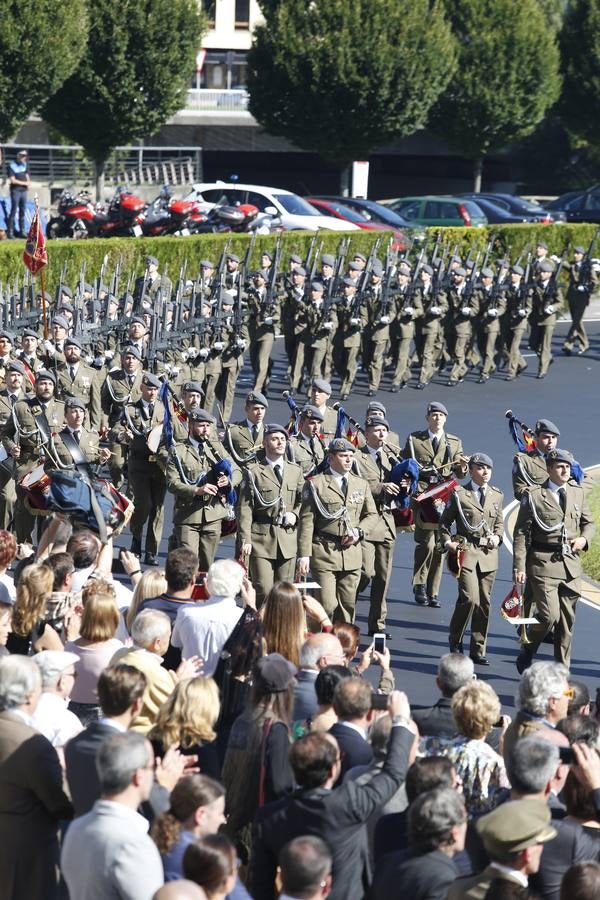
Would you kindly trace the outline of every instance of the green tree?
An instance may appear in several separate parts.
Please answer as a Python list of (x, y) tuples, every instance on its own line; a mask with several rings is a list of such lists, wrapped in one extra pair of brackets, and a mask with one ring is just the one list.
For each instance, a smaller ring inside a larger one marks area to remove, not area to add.
[(500, 149), (532, 132), (558, 98), (560, 92), (559, 55), (555, 30), (548, 22), (538, 0), (446, 0), (447, 10), (458, 44), (458, 64), (455, 73), (432, 115), (432, 127), (474, 164), (474, 190), (480, 191), (484, 156), (491, 151)]
[(600, 139), (600, 0), (572, 0), (565, 16), (560, 41), (564, 79), (564, 87), (560, 107), (561, 118), (574, 138), (596, 144)]
[(314, 151), (344, 169), (353, 160), (365, 158), (375, 149), (425, 127), (430, 109), (447, 83), (455, 64), (454, 41), (439, 0), (286, 0), (264, 0), (265, 24), (257, 29), (249, 58), (250, 111), (270, 134), (284, 136), (303, 149)]
[(60, 86), (76, 67), (84, 51), (88, 27), (85, 0), (23, 0), (3, 0), (0, 4), (2, 27), (0, 31), (0, 141), (5, 142), (13, 136), (30, 114), (37, 111)]
[(81, 145), (95, 164), (97, 194), (101, 193), (105, 160), (115, 146), (144, 138), (156, 132), (184, 103), (188, 81), (194, 70), (196, 52), (201, 42), (205, 19), (196, 0), (87, 0), (90, 23), (89, 40), (80, 64), (59, 90), (50, 99), (42, 112), (46, 120), (64, 134)]

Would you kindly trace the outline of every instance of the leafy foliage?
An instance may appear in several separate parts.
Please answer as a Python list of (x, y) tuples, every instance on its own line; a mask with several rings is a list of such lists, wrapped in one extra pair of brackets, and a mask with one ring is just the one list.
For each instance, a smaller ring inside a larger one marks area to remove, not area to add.
[(264, 2), (265, 24), (257, 29), (249, 58), (250, 111), (272, 135), (282, 135), (300, 147), (318, 152), (325, 158), (341, 165), (365, 157), (373, 150), (425, 127), (429, 111), (448, 81), (455, 64), (454, 41), (439, 0), (282, 0)]
[(561, 118), (574, 136), (597, 144), (600, 137), (600, 0), (574, 0), (569, 5), (560, 37), (560, 41), (564, 79), (564, 88), (560, 108)]

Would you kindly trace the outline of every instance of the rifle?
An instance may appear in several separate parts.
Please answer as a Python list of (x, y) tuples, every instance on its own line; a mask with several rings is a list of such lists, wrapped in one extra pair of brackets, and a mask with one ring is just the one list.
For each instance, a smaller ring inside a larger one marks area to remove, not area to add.
[(532, 264), (532, 255), (530, 251), (527, 256), (526, 264), (523, 277), (522, 278), (519, 287), (519, 291), (518, 295), (519, 305), (522, 308), (530, 286), (529, 284)]
[(474, 292), (477, 278), (478, 267), (479, 259), (481, 255), (481, 251), (479, 250), (476, 255), (471, 273), (465, 287), (462, 298), (464, 307), (469, 302)]
[(180, 268), (178, 280), (177, 279), (176, 291), (174, 300), (173, 317), (171, 324), (171, 335), (175, 335), (178, 331), (182, 317), (183, 300), (185, 288), (185, 281), (187, 266), (187, 257), (185, 257)]
[(315, 279), (318, 261), (321, 255), (323, 246), (323, 241), (321, 240), (314, 255), (312, 259), (312, 263), (310, 267), (306, 269), (307, 273), (307, 285), (309, 286)]
[[(226, 257), (229, 251), (231, 240), (228, 238), (225, 245), (211, 283), (211, 289), (209, 299), (210, 304), (219, 299), (220, 292), (224, 288), (225, 278)], [(242, 273), (240, 271), (240, 281), (242, 277)]]
[(481, 269), (485, 268), (487, 267), (492, 248), (494, 243), (495, 237), (491, 236), (486, 247), (484, 257), (481, 265)]
[(330, 304), (333, 296), (338, 293), (340, 280), (344, 271), (345, 261), (349, 248), (350, 243), (349, 238), (344, 238), (340, 244), (336, 261), (336, 266), (333, 275), (329, 281), (327, 289), (327, 300)]
[(591, 262), (593, 249), (600, 233), (600, 227), (596, 229), (588, 248), (581, 263), (579, 284), (585, 286), (589, 292), (591, 288), (591, 277), (592, 269)]
[(386, 264), (384, 274), (382, 281), (381, 302), (381, 316), (387, 316), (389, 311), (390, 299), (390, 292), (392, 277), (397, 265), (398, 251), (392, 251), (392, 242), (391, 238), (386, 255)]
[(355, 294), (352, 309), (352, 318), (359, 318), (360, 314), (360, 308), (366, 295), (369, 285), (369, 281), (374, 260), (382, 238), (378, 238), (374, 245), (359, 279), (359, 283)]
[(253, 231), (252, 235), (248, 244), (240, 269), (240, 281), (246, 281), (248, 277), (248, 270), (251, 258), (257, 238), (257, 232)]
[(109, 293), (117, 297), (118, 297), (119, 286), (122, 263), (123, 260), (122, 255), (120, 255), (115, 266), (111, 279), (109, 289)]
[(519, 256), (515, 262), (514, 265), (522, 266), (524, 257), (531, 261), (531, 254), (532, 246), (529, 242), (521, 252)]
[(550, 299), (555, 299), (558, 289), (558, 281), (565, 263), (566, 257), (564, 252), (562, 257), (561, 257), (548, 282), (545, 293), (545, 298)]
[[(316, 245), (318, 232), (315, 232), (311, 240), (307, 254), (303, 266), (307, 273), (311, 267), (313, 258), (314, 249)], [(315, 255), (315, 261), (320, 254), (318, 251)]]
[(441, 238), (441, 230), (438, 230), (435, 243), (431, 255), (431, 264), (434, 269), (438, 262), (438, 251)]
[(275, 305), (274, 296), (278, 269), (280, 264), (281, 250), (281, 234), (277, 239), (273, 260), (268, 275), (269, 275), (266, 288), (265, 305), (265, 311), (267, 315), (271, 315)]

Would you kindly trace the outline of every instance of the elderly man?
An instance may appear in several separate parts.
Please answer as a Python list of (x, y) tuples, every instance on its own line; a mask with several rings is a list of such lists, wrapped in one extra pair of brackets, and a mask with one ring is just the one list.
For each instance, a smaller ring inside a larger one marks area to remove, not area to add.
[(164, 881), (162, 862), (156, 846), (147, 833), (148, 821), (137, 812), (138, 806), (149, 798), (152, 789), (155, 761), (151, 744), (141, 735), (130, 733), (116, 733), (111, 735), (100, 745), (97, 756), (97, 766), (102, 798), (97, 800), (92, 810), (74, 821), (68, 831), (62, 848), (61, 869), (71, 897), (80, 900), (95, 900), (100, 897), (120, 897), (138, 900), (149, 900)]
[(32, 657), (40, 670), (42, 682), (42, 693), (32, 719), (33, 726), (48, 738), (54, 747), (61, 748), (73, 737), (81, 731), (83, 727), (81, 722), (75, 714), (66, 708), (76, 677), (76, 665), (79, 661), (79, 657), (73, 653), (63, 651), (45, 650)]
[(333, 634), (323, 632), (309, 636), (302, 646), (300, 656), (300, 667), (296, 676), (296, 685), (294, 689), (294, 701), (293, 720), (305, 721), (313, 717), (318, 711), (318, 703), (314, 685), (318, 674), (321, 669), (331, 665), (345, 665), (345, 659), (342, 646), (338, 638)]
[(474, 663), (470, 658), (458, 653), (448, 653), (440, 658), (436, 679), (436, 683), (441, 695), (437, 702), (431, 707), (413, 708), (413, 718), (419, 729), (420, 734), (424, 736), (444, 736), (449, 738), (457, 734), (457, 729), (452, 712), (452, 698), (459, 689), (473, 680), (474, 676)]
[(519, 738), (541, 730), (554, 729), (557, 723), (567, 715), (569, 698), (571, 694), (568, 681), (568, 668), (560, 663), (546, 662), (537, 662), (530, 666), (521, 677), (516, 702), (518, 713), (508, 728), (504, 738), (503, 751), (506, 760), (508, 759), (515, 743)]
[(33, 727), (31, 720), (41, 694), (40, 670), (31, 659), (16, 655), (0, 658), (0, 843), (2, 850), (0, 857), (0, 881), (3, 896), (14, 898), (38, 897), (50, 900), (57, 898), (59, 848), (58, 843), (59, 821), (72, 818), (72, 806), (64, 792), (61, 767), (56, 751), (46, 738)]

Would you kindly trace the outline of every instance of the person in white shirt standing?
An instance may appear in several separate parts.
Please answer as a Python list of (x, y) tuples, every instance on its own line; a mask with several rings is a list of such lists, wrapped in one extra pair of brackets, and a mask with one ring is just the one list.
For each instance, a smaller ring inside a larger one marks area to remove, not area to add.
[(76, 675), (74, 666), (79, 662), (79, 658), (75, 653), (51, 650), (44, 650), (33, 657), (34, 662), (39, 666), (42, 682), (42, 695), (31, 718), (33, 726), (45, 736), (55, 748), (62, 748), (68, 741), (82, 730), (83, 726), (78, 717), (67, 708)]

